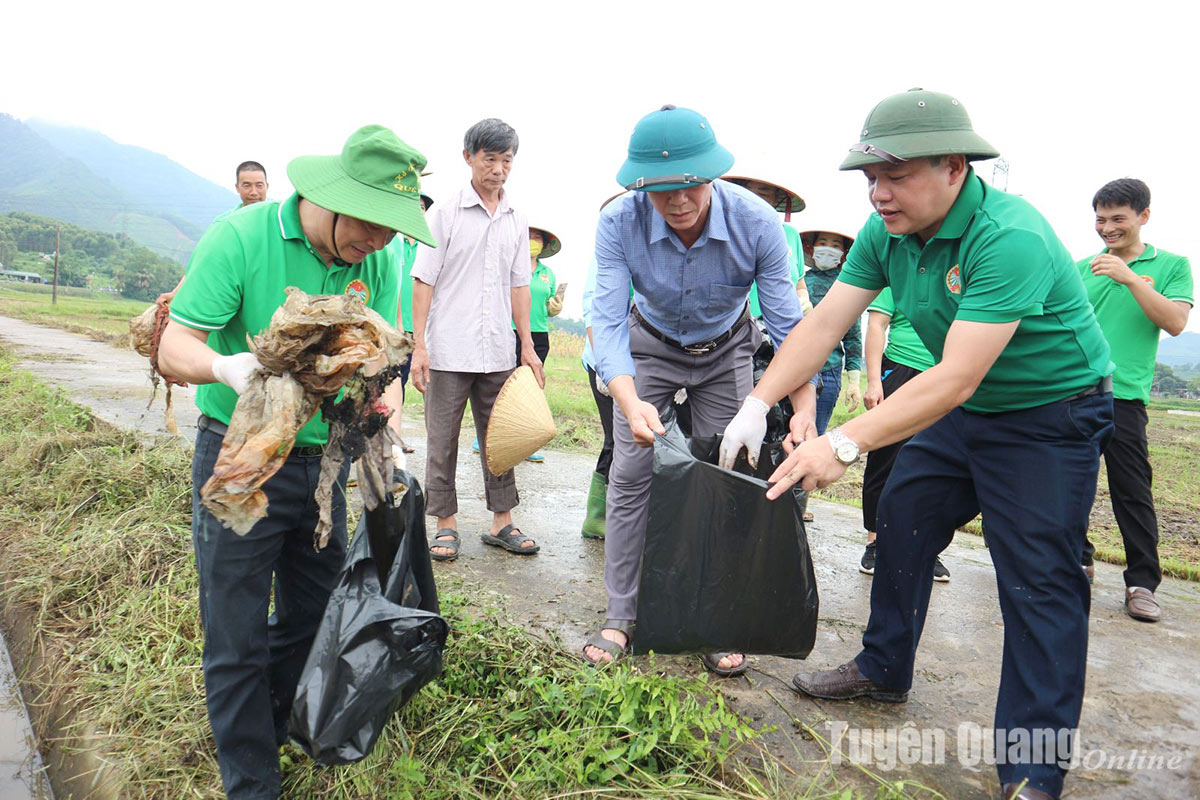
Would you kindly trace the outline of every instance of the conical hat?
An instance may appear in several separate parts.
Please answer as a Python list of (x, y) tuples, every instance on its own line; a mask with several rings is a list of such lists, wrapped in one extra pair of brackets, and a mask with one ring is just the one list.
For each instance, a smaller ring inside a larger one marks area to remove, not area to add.
[(556, 434), (556, 427), (544, 394), (529, 366), (520, 366), (509, 377), (500, 390), (492, 409), (485, 437), (486, 464), (492, 475), (503, 475), (551, 440)]

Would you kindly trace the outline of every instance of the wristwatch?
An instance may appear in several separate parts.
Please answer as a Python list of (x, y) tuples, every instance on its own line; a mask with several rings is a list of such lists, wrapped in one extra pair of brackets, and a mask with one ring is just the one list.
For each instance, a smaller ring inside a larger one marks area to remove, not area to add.
[(842, 464), (848, 466), (858, 461), (862, 454), (859, 445), (843, 433), (839, 427), (828, 432), (827, 436), (835, 457)]

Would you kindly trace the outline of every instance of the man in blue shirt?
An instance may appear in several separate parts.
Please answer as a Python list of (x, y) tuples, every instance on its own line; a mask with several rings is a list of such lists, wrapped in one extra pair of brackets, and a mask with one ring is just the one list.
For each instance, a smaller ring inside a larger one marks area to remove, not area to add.
[[(605, 549), (605, 585), (610, 600), (605, 624), (583, 649), (591, 663), (608, 662), (627, 650), (636, 614), (637, 587), (646, 528), (655, 435), (666, 432), (659, 418), (680, 388), (688, 390), (696, 436), (719, 434), (752, 388), (752, 358), (761, 341), (756, 327), (749, 323), (747, 300), (752, 284), (756, 283), (767, 328), (777, 347), (803, 315), (791, 281), (786, 240), (776, 213), (755, 195), (731, 183), (716, 180), (733, 165), (733, 156), (718, 144), (707, 120), (697, 112), (668, 105), (642, 118), (634, 130), (618, 182), (632, 192), (613, 201), (601, 214), (596, 237), (597, 280), (592, 315), (596, 371), (613, 397), (614, 456), (609, 476)], [(793, 437), (799, 440), (815, 435), (815, 387), (811, 382), (794, 391)], [(737, 652), (706, 654), (704, 664), (720, 676), (744, 673), (745, 657)]]

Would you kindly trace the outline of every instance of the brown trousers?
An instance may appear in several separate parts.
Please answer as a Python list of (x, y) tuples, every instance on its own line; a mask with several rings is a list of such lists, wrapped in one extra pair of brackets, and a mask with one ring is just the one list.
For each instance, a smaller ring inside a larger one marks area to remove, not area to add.
[(424, 400), (427, 441), (427, 457), (425, 477), (426, 509), (428, 516), (447, 517), (457, 514), (456, 472), (459, 438), (466, 402), (470, 400), (477, 435), (480, 446), (480, 460), (483, 473), (487, 508), (493, 512), (509, 511), (519, 503), (513, 470), (497, 478), (486, 468), (486, 432), (492, 408), (500, 389), (513, 370), (483, 373), (430, 370), (430, 377)]

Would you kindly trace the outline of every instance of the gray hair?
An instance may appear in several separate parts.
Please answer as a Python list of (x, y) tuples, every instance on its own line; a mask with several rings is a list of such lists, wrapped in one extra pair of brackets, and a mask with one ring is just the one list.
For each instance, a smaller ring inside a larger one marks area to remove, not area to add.
[(518, 149), (519, 141), (516, 131), (511, 126), (499, 119), (493, 118), (487, 118), (473, 125), (466, 133), (464, 139), (464, 149), (469, 153), (473, 154), (482, 150), (486, 152), (501, 153), (511, 149), (514, 156)]

